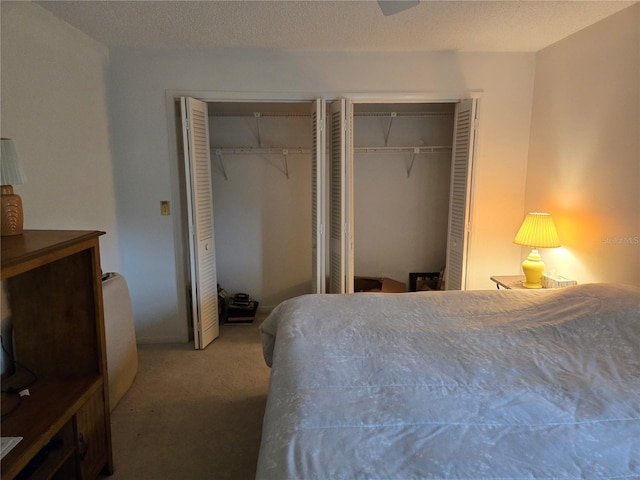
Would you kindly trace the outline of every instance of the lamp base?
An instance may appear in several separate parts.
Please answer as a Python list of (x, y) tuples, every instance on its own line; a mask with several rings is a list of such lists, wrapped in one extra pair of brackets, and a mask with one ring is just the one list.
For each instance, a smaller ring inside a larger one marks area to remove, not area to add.
[(538, 289), (542, 288), (541, 280), (544, 272), (545, 266), (537, 249), (532, 249), (527, 259), (523, 262), (522, 267), (526, 279), (523, 283), (523, 287), (533, 289)]
[(0, 212), (1, 218), (1, 235), (6, 236), (19, 235), (23, 233), (23, 214), (22, 201), (19, 195), (14, 194), (12, 185), (1, 185), (1, 208)]

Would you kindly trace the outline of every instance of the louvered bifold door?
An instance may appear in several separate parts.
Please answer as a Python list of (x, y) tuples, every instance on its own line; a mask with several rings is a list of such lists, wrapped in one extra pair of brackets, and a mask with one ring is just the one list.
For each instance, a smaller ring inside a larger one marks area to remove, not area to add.
[(330, 293), (349, 293), (353, 292), (352, 230), (351, 226), (353, 209), (351, 195), (352, 191), (351, 138), (351, 124), (350, 117), (351, 105), (349, 101), (342, 99), (331, 103), (330, 182)]
[(346, 284), (345, 293), (354, 293), (354, 214), (354, 205), (353, 164), (354, 155), (353, 142), (353, 113), (352, 102), (349, 100), (345, 100), (345, 155), (343, 163), (344, 167), (345, 188), (344, 199), (346, 217), (344, 227), (345, 253), (345, 282)]
[(343, 204), (343, 163), (345, 143), (344, 138), (344, 122), (343, 113), (345, 100), (338, 100), (331, 104), (330, 174), (330, 293), (343, 293), (345, 288), (344, 275), (345, 268), (344, 261), (343, 222), (344, 217)]
[(456, 104), (455, 115), (451, 176), (446, 263), (445, 288), (449, 290), (462, 290), (466, 288), (466, 273), (469, 232), (470, 194), (476, 124), (476, 99), (468, 99)]
[(312, 132), (313, 136), (312, 153), (312, 271), (312, 293), (326, 293), (326, 254), (325, 225), (326, 219), (325, 208), (326, 175), (325, 128), (326, 106), (324, 99), (316, 99), (312, 107)]
[(218, 302), (214, 239), (213, 202), (207, 104), (192, 98), (181, 97), (184, 153), (188, 214), (191, 281), (191, 303), (194, 331), (195, 349), (203, 349), (219, 335)]

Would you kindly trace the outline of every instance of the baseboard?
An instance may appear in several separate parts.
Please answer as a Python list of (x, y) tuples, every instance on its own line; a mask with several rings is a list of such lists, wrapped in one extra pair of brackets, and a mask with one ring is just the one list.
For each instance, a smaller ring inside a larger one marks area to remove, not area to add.
[(259, 305), (258, 310), (257, 308), (257, 313), (265, 316), (271, 313), (271, 311), (276, 307), (272, 305), (265, 306)]
[(183, 337), (176, 337), (172, 336), (168, 337), (144, 337), (136, 336), (136, 342), (138, 345), (149, 344), (183, 344), (193, 342), (193, 340), (187, 340)]

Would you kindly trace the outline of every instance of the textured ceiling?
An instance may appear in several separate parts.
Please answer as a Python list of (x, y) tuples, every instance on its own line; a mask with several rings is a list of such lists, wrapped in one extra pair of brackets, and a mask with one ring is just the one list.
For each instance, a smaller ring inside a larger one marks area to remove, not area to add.
[(45, 1), (35, 2), (108, 47), (137, 48), (253, 48), (294, 50), (357, 51), (451, 51), (535, 52), (636, 2), (626, 1), (437, 1), (423, 0), (417, 5), (391, 16), (385, 16), (376, 1), (237, 1)]

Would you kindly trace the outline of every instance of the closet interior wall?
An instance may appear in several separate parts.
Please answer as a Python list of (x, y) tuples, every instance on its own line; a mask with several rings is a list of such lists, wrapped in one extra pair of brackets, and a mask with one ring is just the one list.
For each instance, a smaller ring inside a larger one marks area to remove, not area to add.
[[(409, 272), (438, 272), (445, 266), (446, 256), (452, 145), (455, 103), (425, 104), (368, 104), (354, 104), (353, 137), (354, 151), (354, 272), (356, 276), (387, 277), (409, 284)], [(421, 149), (416, 153), (416, 147), (434, 147)], [(388, 149), (397, 146), (397, 151)]]
[(312, 146), (311, 105), (307, 103), (255, 103), (223, 102), (209, 104), (209, 118), (213, 187), (216, 257), (218, 283), (230, 293), (246, 292), (260, 302), (261, 307), (271, 308), (287, 298), (311, 292), (311, 150)]

